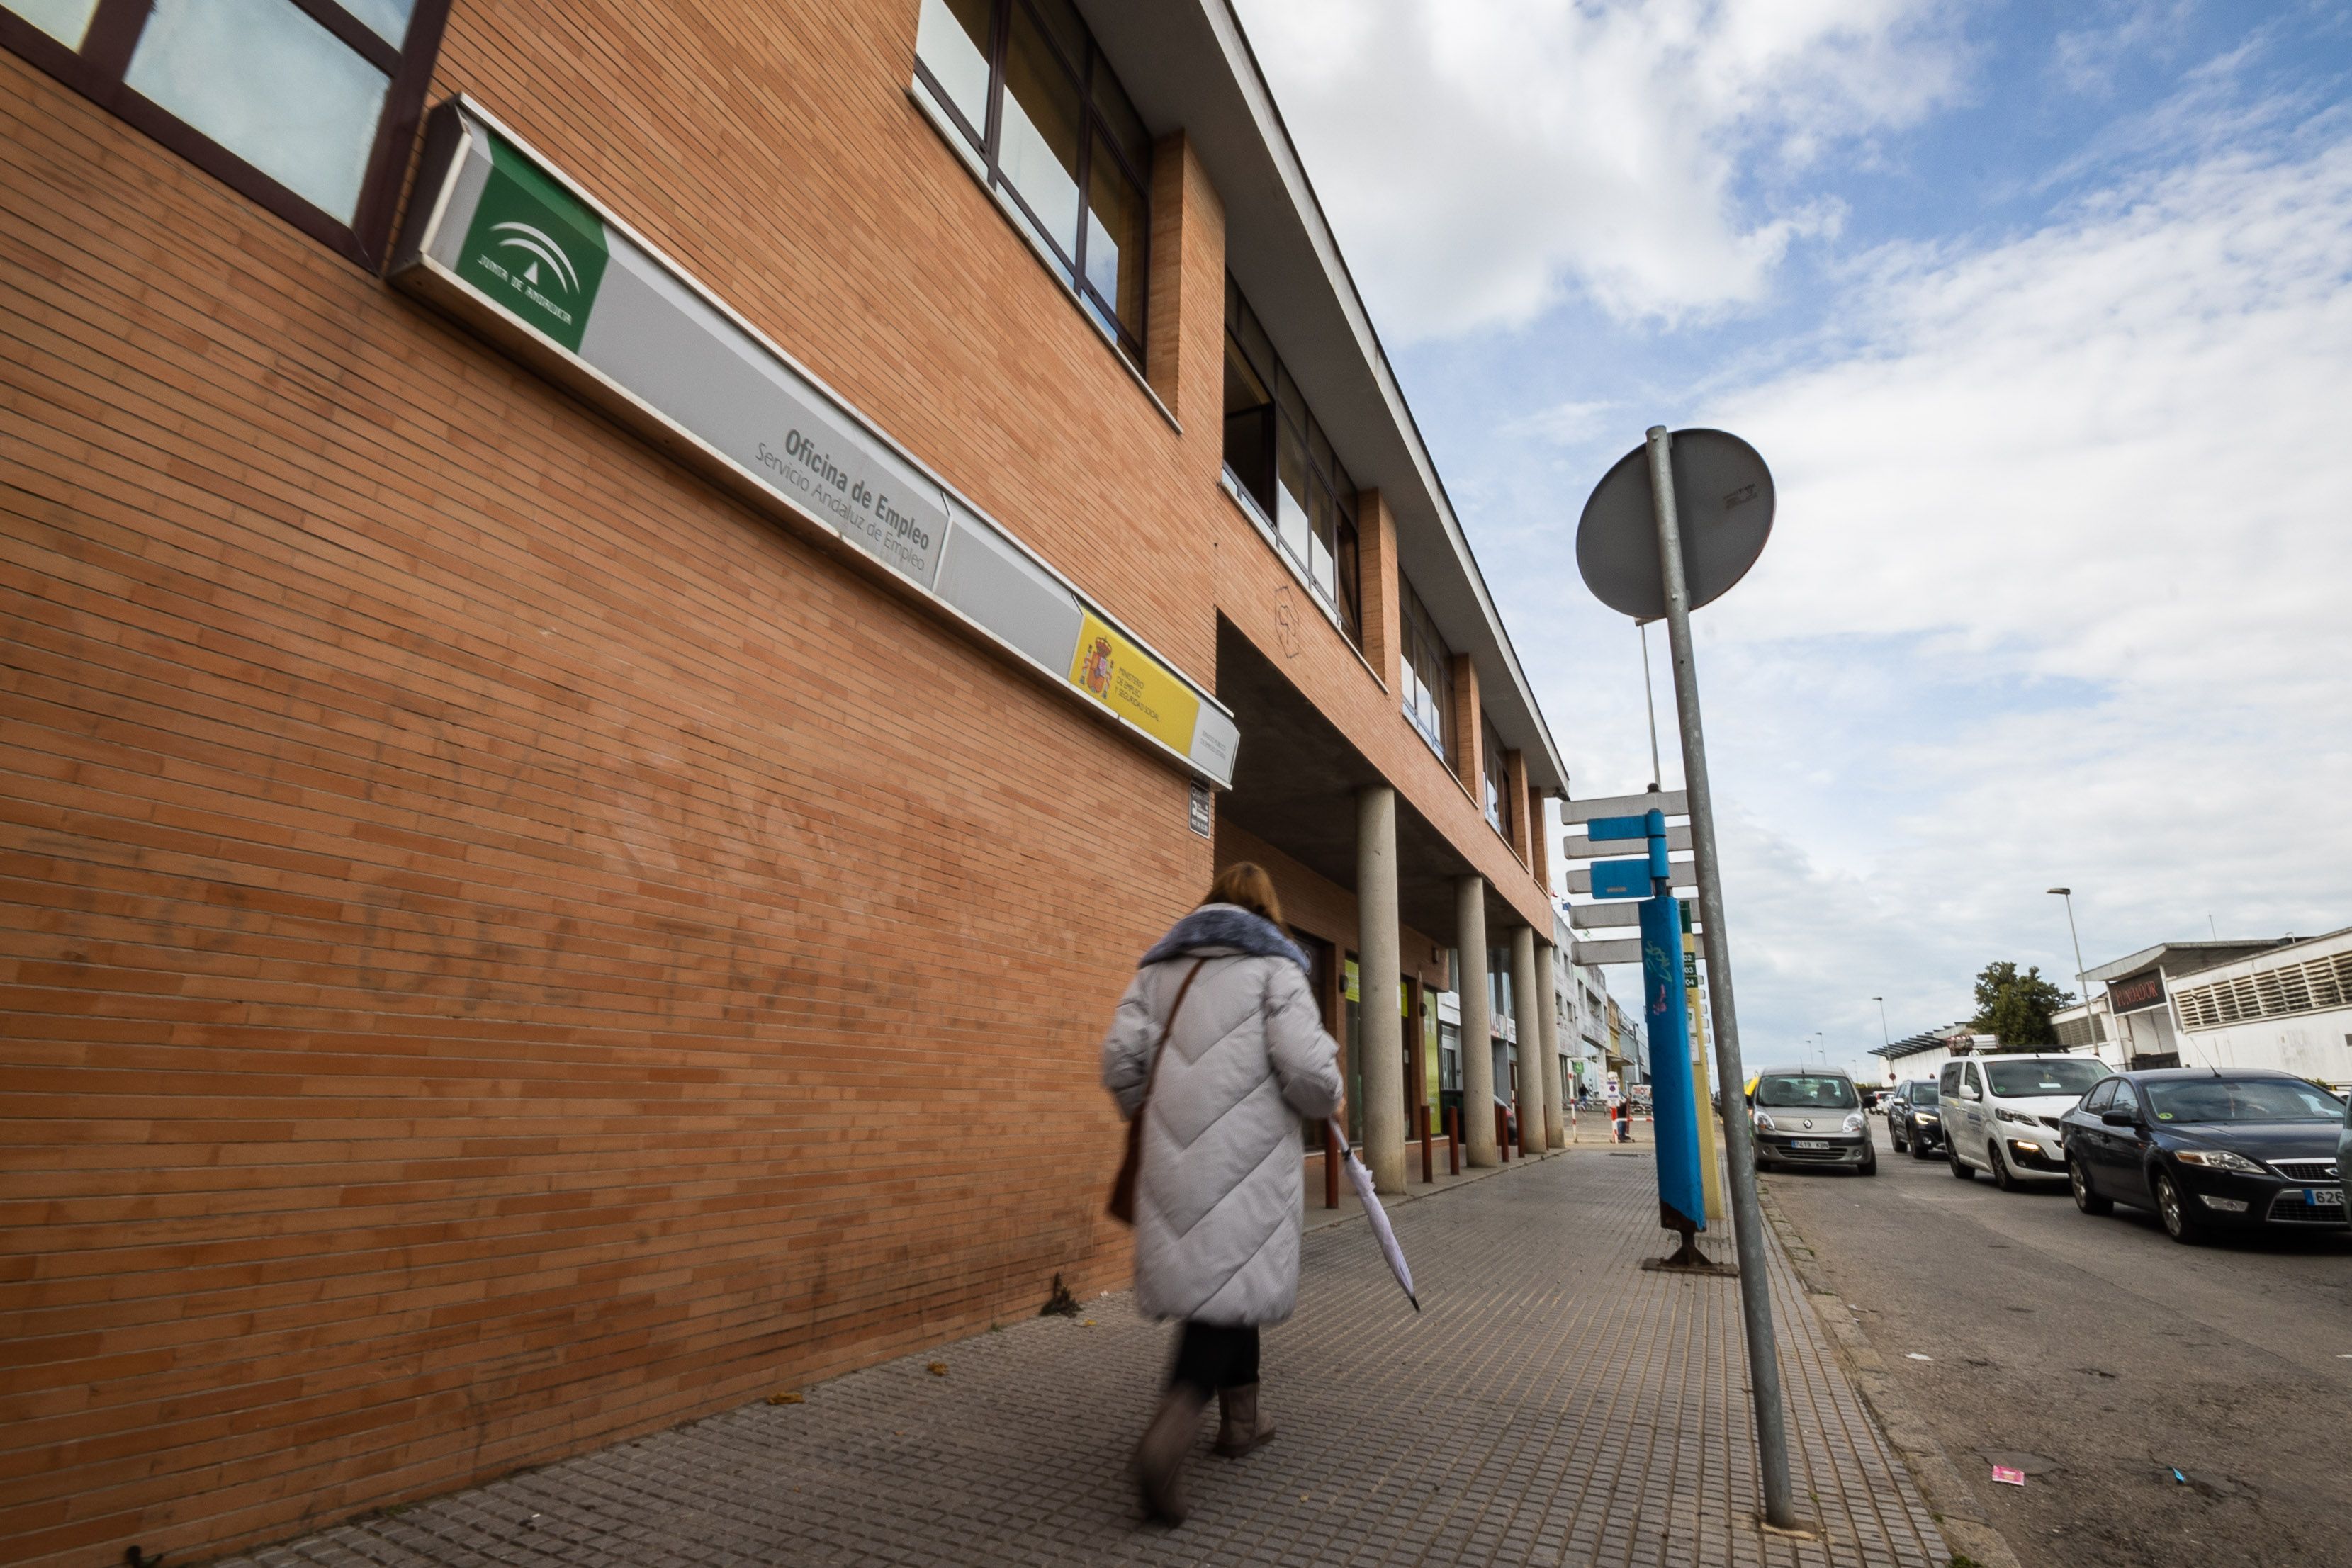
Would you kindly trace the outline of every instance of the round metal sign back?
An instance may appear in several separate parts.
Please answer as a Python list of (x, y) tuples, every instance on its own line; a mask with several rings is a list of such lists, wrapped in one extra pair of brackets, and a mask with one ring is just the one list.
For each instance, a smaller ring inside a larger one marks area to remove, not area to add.
[[(1677, 431), (1671, 436), (1671, 459), (1686, 584), (1694, 611), (1719, 597), (1745, 576), (1768, 540), (1776, 509), (1773, 479), (1761, 456), (1745, 441), (1726, 432), (1704, 428)], [(1662, 618), (1666, 612), (1654, 509), (1647, 444), (1619, 459), (1598, 484), (1584, 508), (1576, 540), (1580, 574), (1594, 595), (1611, 608), (1641, 621)]]

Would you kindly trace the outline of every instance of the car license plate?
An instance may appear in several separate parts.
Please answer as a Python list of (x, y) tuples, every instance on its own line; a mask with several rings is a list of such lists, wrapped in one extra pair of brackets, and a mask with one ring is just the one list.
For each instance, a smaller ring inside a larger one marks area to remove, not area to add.
[(1831, 1146), (1827, 1140), (1809, 1139), (1793, 1139), (1793, 1146), (1798, 1149), (1825, 1150)]
[(2345, 1204), (2344, 1190), (2339, 1187), (2305, 1189), (2305, 1199), (2307, 1204), (2315, 1207), (2343, 1207)]

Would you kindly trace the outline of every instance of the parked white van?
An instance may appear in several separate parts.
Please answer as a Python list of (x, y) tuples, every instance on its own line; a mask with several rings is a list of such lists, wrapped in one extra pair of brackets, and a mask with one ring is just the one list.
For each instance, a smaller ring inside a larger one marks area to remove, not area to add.
[(1955, 1059), (1943, 1064), (1938, 1083), (1946, 1153), (1955, 1177), (1971, 1180), (1978, 1167), (1986, 1170), (2000, 1188), (2011, 1191), (2029, 1181), (2067, 1181), (2061, 1118), (2089, 1089), (2107, 1076), (2111, 1069), (2092, 1057), (1994, 1054)]

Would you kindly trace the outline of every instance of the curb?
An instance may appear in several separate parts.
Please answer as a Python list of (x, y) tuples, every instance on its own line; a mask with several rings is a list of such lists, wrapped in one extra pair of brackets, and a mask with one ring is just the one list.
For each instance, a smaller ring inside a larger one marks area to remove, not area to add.
[(1815, 1319), (1827, 1329), (1842, 1366), (1889, 1443), (1913, 1475), (1957, 1563), (1972, 1563), (1979, 1568), (2022, 1568), (2005, 1539), (1988, 1520), (1944, 1448), (1898, 1390), (1879, 1351), (1868, 1340), (1850, 1311), (1831, 1311), (1846, 1305), (1810, 1271), (1811, 1249), (1760, 1184), (1759, 1198), (1768, 1224), (1780, 1243), (1781, 1252), (1803, 1286)]

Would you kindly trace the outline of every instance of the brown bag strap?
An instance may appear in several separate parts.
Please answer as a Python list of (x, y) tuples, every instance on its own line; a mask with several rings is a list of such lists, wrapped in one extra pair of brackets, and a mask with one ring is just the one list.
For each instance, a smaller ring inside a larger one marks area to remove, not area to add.
[(1192, 984), (1208, 960), (1204, 957), (1197, 960), (1180, 986), (1163, 1027), (1148, 1071), (1143, 1094), (1137, 1106), (1135, 1120), (1139, 1124), (1156, 1082), (1157, 1071), (1169, 1041), (1176, 1018)]

